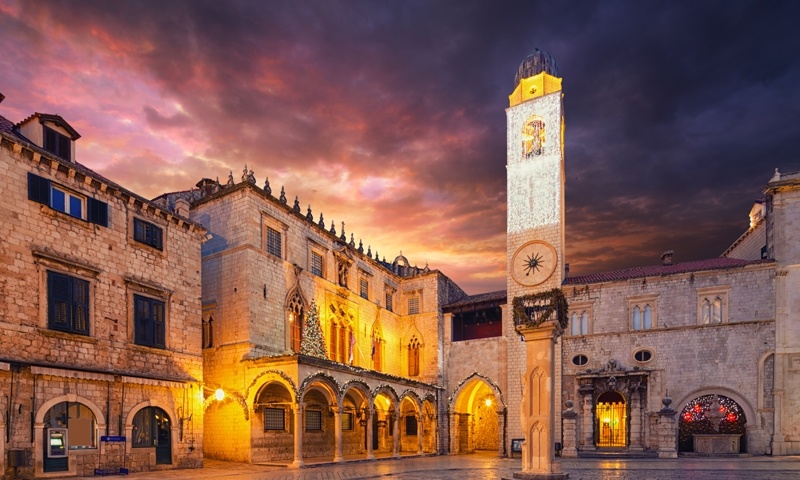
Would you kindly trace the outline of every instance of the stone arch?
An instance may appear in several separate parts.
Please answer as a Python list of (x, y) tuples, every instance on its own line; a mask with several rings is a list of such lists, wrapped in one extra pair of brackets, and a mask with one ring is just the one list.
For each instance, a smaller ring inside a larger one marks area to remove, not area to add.
[(757, 417), (751, 405), (744, 397), (734, 390), (725, 387), (715, 386), (711, 387), (705, 387), (694, 390), (685, 395), (676, 405), (676, 420), (679, 420), (680, 412), (686, 404), (696, 398), (707, 395), (720, 394), (725, 396), (735, 401), (742, 409), (748, 422)]
[(285, 387), (290, 393), (292, 397), (292, 400), (296, 402), (298, 397), (298, 390), (293, 381), (286, 373), (276, 370), (270, 370), (268, 371), (262, 372), (255, 376), (245, 391), (245, 396), (252, 404), (257, 399), (262, 389), (267, 385), (271, 383), (279, 383)]
[(360, 380), (350, 380), (341, 386), (340, 393), (341, 399), (351, 390), (356, 390), (365, 400), (369, 404), (372, 398), (372, 394), (370, 390), (368, 385), (364, 382)]
[[(719, 389), (703, 389), (687, 398), (679, 404), (677, 409), (678, 421), (678, 452), (691, 452), (698, 446), (697, 441), (701, 438), (704, 443), (709, 440), (705, 435), (733, 434), (738, 441), (738, 451), (729, 453), (744, 453), (749, 451), (749, 435), (748, 422), (752, 421), (749, 405), (740, 401), (740, 395)], [(712, 417), (712, 412), (718, 414)]]
[(507, 408), (501, 392), (495, 383), (488, 378), (476, 372), (465, 379), (458, 385), (449, 400), (448, 405), (450, 413), (450, 453), (471, 453), (477, 450), (497, 450), (499, 456), (504, 454), (504, 436)]
[(412, 390), (405, 390), (399, 397), (399, 403), (401, 403), (408, 398), (414, 405), (418, 413), (421, 412), (422, 402), (420, 398), (416, 392)]
[(373, 450), (377, 452), (396, 452), (395, 447), (400, 447), (395, 443), (394, 433), (400, 410), (399, 407), (399, 397), (396, 391), (389, 385), (380, 385), (373, 390), (371, 404), (373, 416)]
[(326, 399), (331, 407), (339, 405), (340, 394), (338, 385), (333, 377), (324, 373), (319, 373), (307, 377), (303, 382), (298, 392), (298, 402), (304, 402), (307, 394), (312, 390), (318, 390)]
[[(759, 358), (757, 365), (757, 407), (759, 411), (765, 408), (774, 408), (774, 370), (775, 366), (774, 361), (774, 348), (764, 352)], [(763, 427), (761, 414), (751, 420), (756, 427)], [(771, 369), (766, 368), (768, 361), (771, 365)]]
[(132, 407), (126, 416), (124, 426), (126, 437), (130, 440), (125, 444), (126, 453), (130, 453), (133, 445), (133, 420), (137, 413), (143, 409), (149, 407), (157, 407), (164, 411), (170, 419), (170, 436), (171, 450), (173, 459), (172, 464), (175, 464), (175, 454), (178, 444), (180, 425), (179, 419), (172, 407), (166, 403), (156, 399), (150, 399), (139, 403)]

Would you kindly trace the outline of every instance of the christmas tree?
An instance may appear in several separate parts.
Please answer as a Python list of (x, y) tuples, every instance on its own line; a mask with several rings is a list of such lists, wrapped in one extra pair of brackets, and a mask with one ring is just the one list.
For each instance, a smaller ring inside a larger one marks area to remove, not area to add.
[(320, 324), (318, 308), (313, 300), (312, 301), (303, 326), (302, 340), (300, 353), (306, 355), (322, 358), (327, 358), (327, 354), (324, 336)]

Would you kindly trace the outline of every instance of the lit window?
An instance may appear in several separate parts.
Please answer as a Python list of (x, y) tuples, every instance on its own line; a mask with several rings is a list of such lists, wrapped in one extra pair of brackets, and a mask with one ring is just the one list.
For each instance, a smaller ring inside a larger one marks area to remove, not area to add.
[(413, 297), (408, 299), (408, 313), (409, 315), (414, 314), (418, 314), (420, 310), (419, 299), (419, 297)]
[(69, 275), (48, 271), (47, 275), (48, 287), (48, 325), (50, 329), (79, 334), (89, 335), (89, 282)]
[(279, 258), (282, 258), (282, 244), (281, 233), (277, 230), (267, 226), (267, 252)]
[(362, 277), (360, 280), (360, 296), (365, 299), (369, 299), (369, 283), (368, 279)]
[(281, 408), (264, 408), (264, 431), (281, 431), (285, 430), (285, 410)]
[(163, 409), (156, 407), (145, 407), (136, 413), (133, 420), (133, 447), (149, 447), (158, 446), (170, 441), (170, 420), (166, 413)]
[(323, 277), (323, 256), (315, 251), (311, 251), (311, 265), (310, 269), (311, 273), (319, 277)]
[(96, 427), (96, 420), (94, 414), (90, 408), (80, 403), (70, 402), (59, 402), (48, 410), (44, 417), (45, 429), (54, 428), (67, 428), (68, 446), (68, 450), (76, 450), (93, 449), (97, 448)]
[(155, 224), (136, 218), (134, 218), (134, 240), (160, 250), (163, 250), (163, 229)]

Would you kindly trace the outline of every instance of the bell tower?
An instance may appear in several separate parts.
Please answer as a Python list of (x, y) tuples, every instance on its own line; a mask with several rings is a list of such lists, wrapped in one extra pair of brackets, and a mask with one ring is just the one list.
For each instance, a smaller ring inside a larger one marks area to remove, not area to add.
[(537, 49), (520, 64), (515, 80), (516, 86), (509, 99), (507, 114), (507, 286), (509, 303), (516, 296), (547, 290), (561, 286), (564, 275), (564, 131), (562, 79), (558, 77), (557, 63), (551, 55)]

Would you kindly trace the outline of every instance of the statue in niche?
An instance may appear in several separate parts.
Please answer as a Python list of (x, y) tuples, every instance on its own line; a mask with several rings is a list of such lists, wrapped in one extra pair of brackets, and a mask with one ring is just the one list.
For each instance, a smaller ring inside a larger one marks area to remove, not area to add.
[(523, 158), (529, 158), (542, 155), (545, 143), (545, 124), (543, 118), (537, 115), (533, 115), (524, 123), (522, 131), (522, 150)]
[(343, 287), (348, 288), (348, 283), (349, 265), (344, 261), (340, 261), (338, 264), (338, 284)]

